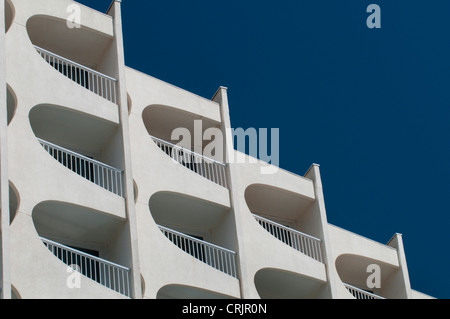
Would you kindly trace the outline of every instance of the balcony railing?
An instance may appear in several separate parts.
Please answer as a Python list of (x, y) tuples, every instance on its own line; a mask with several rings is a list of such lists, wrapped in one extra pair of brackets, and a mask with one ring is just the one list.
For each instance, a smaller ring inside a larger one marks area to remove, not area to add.
[(88, 278), (108, 288), (128, 297), (131, 297), (130, 278), (130, 269), (88, 254), (41, 237), (41, 239), (45, 246), (59, 259), (64, 263)]
[(123, 171), (117, 169), (97, 161), (46, 141), (38, 138), (39, 142), (48, 153), (61, 164), (86, 179), (111, 192), (122, 197), (124, 196), (123, 183), (122, 181)]
[(34, 47), (44, 60), (52, 66), (58, 71), (73, 81), (85, 88), (111, 102), (117, 104), (118, 97), (117, 96), (117, 89), (116, 84), (117, 80), (113, 78), (96, 71), (77, 63), (46, 50), (36, 46)]
[(233, 277), (237, 278), (236, 260), (236, 256), (235, 252), (195, 238), (187, 235), (162, 226), (158, 226), (164, 235), (174, 244), (181, 249), (195, 258), (207, 264), (212, 267)]
[(226, 165), (214, 160), (194, 152), (152, 136), (151, 137), (158, 147), (168, 155), (176, 162), (207, 179), (221, 186), (227, 188), (226, 171)]
[(359, 288), (352, 286), (348, 284), (344, 284), (344, 285), (351, 294), (357, 299), (385, 299), (385, 298), (363, 290)]
[(272, 235), (284, 243), (306, 255), (318, 261), (323, 263), (323, 260), (321, 250), (321, 240), (306, 234), (300, 232), (257, 215), (254, 215), (255, 218), (264, 229), (265, 229)]

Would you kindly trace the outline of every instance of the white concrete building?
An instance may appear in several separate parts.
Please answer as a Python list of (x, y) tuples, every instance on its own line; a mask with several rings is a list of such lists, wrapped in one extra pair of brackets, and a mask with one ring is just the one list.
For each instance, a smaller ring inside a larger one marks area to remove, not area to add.
[[(236, 159), (244, 154), (234, 151), (226, 88), (220, 87), (212, 99), (203, 98), (125, 66), (122, 35), (121, 0), (113, 1), (107, 13), (102, 13), (69, 0), (1, 0), (3, 20), (0, 32), (0, 85), (7, 89), (1, 92), (0, 132), (1, 222), (1, 298), (136, 298), (235, 298), (239, 299), (262, 298), (431, 298), (411, 289), (401, 234), (395, 234), (387, 244), (381, 244), (329, 224), (327, 220), (319, 166), (314, 164), (303, 177), (280, 169), (272, 174), (262, 174), (261, 170), (266, 164), (244, 155), (245, 163)], [(195, 123), (202, 123), (201, 133), (223, 132), (223, 156), (217, 151), (213, 159), (203, 155), (209, 145), (195, 134)], [(183, 148), (171, 136), (176, 128), (188, 128), (194, 137), (193, 141), (184, 141)]]

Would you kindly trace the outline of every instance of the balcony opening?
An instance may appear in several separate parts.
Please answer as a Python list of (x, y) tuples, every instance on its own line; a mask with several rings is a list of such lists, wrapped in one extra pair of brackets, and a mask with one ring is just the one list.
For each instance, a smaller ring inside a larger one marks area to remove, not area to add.
[(132, 107), (132, 101), (130, 96), (127, 92), (127, 101), (128, 115), (132, 114), (131, 113)]
[(163, 287), (158, 291), (156, 299), (234, 299), (232, 297), (212, 291), (190, 286), (182, 285), (178, 285), (172, 284), (174, 285), (168, 285)]
[(11, 122), (15, 114), (17, 106), (17, 100), (16, 96), (13, 91), (12, 88), (7, 85), (7, 124), (8, 126)]
[(224, 146), (222, 134), (219, 134), (220, 124), (200, 117), (194, 114), (172, 108), (167, 106), (157, 105), (152, 105), (145, 108), (142, 114), (144, 124), (150, 136), (159, 148), (176, 162), (196, 173), (224, 187), (227, 187), (226, 171), (224, 161)]
[(144, 277), (143, 277), (141, 273), (140, 277), (141, 283), (141, 288), (142, 294), (144, 297), (146, 290), (146, 285)]
[[(335, 264), (339, 276), (342, 282), (349, 292), (357, 299), (381, 299), (394, 297), (395, 293), (395, 288), (392, 284), (394, 276), (399, 272), (398, 268), (373, 259), (362, 256), (349, 254), (345, 254), (338, 257)], [(368, 267), (371, 265), (376, 265), (380, 267), (379, 288), (368, 286), (368, 279), (372, 272), (368, 272)]]
[(153, 195), (150, 200), (149, 205), (152, 216), (162, 232), (172, 243), (185, 252), (197, 259), (213, 267), (234, 277), (237, 277), (235, 254), (232, 247), (236, 247), (232, 217), (229, 213), (229, 209), (221, 206), (214, 203), (176, 193), (166, 192), (160, 192)]
[(30, 39), (35, 48), (44, 60), (61, 73), (85, 88), (114, 103), (118, 102), (117, 95), (116, 80), (118, 72), (118, 67), (116, 53), (113, 44), (113, 37), (101, 33), (83, 26), (79, 28), (67, 28), (67, 20), (42, 15), (38, 15), (30, 18), (27, 22), (27, 30)]
[(61, 202), (49, 201), (38, 204), (32, 211), (32, 218), (37, 232), (45, 247), (63, 263), (76, 269), (85, 276), (98, 283), (125, 295), (130, 296), (130, 269), (125, 265), (131, 265), (131, 257), (129, 251), (122, 248), (130, 244), (124, 235), (127, 231), (125, 221), (88, 208)]
[(6, 33), (8, 32), (13, 22), (15, 14), (14, 6), (12, 4), (10, 0), (5, 0), (5, 23), (5, 29)]
[(84, 113), (74, 111), (70, 109), (53, 105), (41, 104), (33, 108), (29, 115), (30, 123), (34, 133), (44, 150), (62, 165), (88, 180), (120, 196), (124, 195), (122, 176), (123, 158), (117, 154), (123, 154), (121, 133), (117, 124), (94, 117)]
[(317, 298), (320, 294), (321, 289), (323, 289), (324, 284), (311, 278), (308, 278), (295, 273), (290, 272), (279, 269), (266, 268), (260, 270), (255, 274), (254, 281), (258, 293), (262, 299), (310, 299)]
[(137, 199), (139, 194), (139, 190), (135, 180), (133, 180), (133, 186), (134, 198), (134, 202), (137, 203)]
[(249, 209), (258, 223), (273, 236), (285, 244), (318, 261), (323, 263), (323, 258), (321, 248), (321, 240), (316, 232), (319, 228), (315, 222), (311, 222), (311, 209), (313, 201), (299, 194), (267, 185), (257, 184), (248, 186), (245, 192), (245, 199)]
[(17, 213), (19, 205), (19, 194), (17, 190), (11, 182), (9, 184), (9, 200), (10, 220), (10, 224), (12, 224), (15, 217)]
[(12, 285), (11, 286), (11, 299), (15, 300), (22, 299), (19, 293), (16, 288)]

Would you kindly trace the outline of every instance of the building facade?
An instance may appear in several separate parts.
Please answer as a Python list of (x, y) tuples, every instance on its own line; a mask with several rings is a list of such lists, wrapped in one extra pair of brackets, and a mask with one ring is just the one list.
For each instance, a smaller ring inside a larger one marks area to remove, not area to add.
[[(2, 102), (0, 119), (1, 239), (1, 295), (3, 299), (56, 298), (134, 298), (229, 298), (244, 299), (267, 298), (367, 299), (388, 298), (431, 298), (411, 288), (401, 234), (395, 234), (387, 244), (378, 243), (330, 224), (327, 219), (319, 165), (313, 164), (303, 177), (277, 168), (270, 174), (261, 173), (271, 166), (235, 150), (226, 87), (220, 87), (211, 99), (203, 98), (125, 66), (122, 34), (121, 1), (114, 0), (106, 14), (68, 0), (2, 0), (3, 20), (0, 43)], [(180, 141), (172, 137), (181, 128), (191, 133), (193, 138)], [(222, 137), (212, 153), (206, 155), (212, 135)]]

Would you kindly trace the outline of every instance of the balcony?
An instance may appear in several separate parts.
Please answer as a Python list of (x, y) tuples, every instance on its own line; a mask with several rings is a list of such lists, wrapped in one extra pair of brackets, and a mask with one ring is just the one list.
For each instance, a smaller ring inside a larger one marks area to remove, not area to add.
[(306, 255), (322, 263), (323, 263), (323, 259), (321, 249), (321, 240), (312, 236), (306, 234), (274, 222), (270, 220), (257, 215), (253, 215), (260, 225), (273, 236), (285, 244)]
[(64, 148), (38, 138), (38, 140), (41, 145), (49, 154), (51, 156), (61, 164), (70, 170), (93, 183), (117, 195), (122, 197), (124, 196), (123, 181), (123, 171), (117, 169), (105, 164), (94, 160), (85, 156)]
[(42, 241), (49, 251), (66, 265), (72, 268), (84, 276), (104, 286), (128, 297), (131, 297), (130, 274), (130, 269), (86, 253), (78, 250), (41, 237)]
[(151, 137), (158, 147), (170, 157), (171, 157), (173, 161), (183, 166), (201, 176), (227, 189), (226, 170), (226, 165), (222, 163), (209, 158), (189, 150), (153, 136)]
[(235, 253), (231, 247), (236, 247), (235, 236), (232, 235), (234, 231), (232, 220), (233, 216), (230, 213), (229, 208), (220, 204), (203, 199), (178, 193), (168, 192), (158, 192), (151, 196), (149, 203), (149, 208), (156, 225), (169, 241), (186, 253), (198, 260), (232, 277), (237, 278), (236, 261)]
[(408, 298), (404, 292), (405, 286), (401, 284), (403, 275), (399, 262), (399, 255), (396, 248), (375, 241), (353, 233), (347, 230), (331, 225), (329, 225), (330, 246), (336, 257), (334, 261), (335, 269), (340, 280), (347, 289), (339, 289), (339, 295), (343, 298), (347, 298), (350, 292), (355, 298), (362, 299), (370, 299), (371, 295), (366, 295), (367, 292), (381, 298), (390, 299), (395, 299)]
[[(59, 259), (55, 259), (44, 250), (36, 250), (34, 258), (38, 261), (37, 265), (43, 265), (46, 269), (41, 270), (48, 275), (55, 272), (55, 279), (65, 275), (66, 265), (70, 266), (84, 276), (94, 282), (87, 281), (81, 288), (98, 284), (128, 297), (132, 295), (132, 277), (130, 271), (132, 260), (131, 252), (123, 247), (129, 246), (129, 239), (122, 234), (127, 231), (127, 224), (126, 219), (109, 214), (107, 210), (100, 210), (67, 202), (55, 201), (44, 201), (34, 207), (31, 215), (36, 233), (45, 248)], [(46, 280), (44, 274), (39, 280)], [(97, 289), (97, 293), (101, 293), (101, 289)], [(47, 269), (51, 269), (50, 274)]]
[(237, 279), (236, 256), (235, 252), (227, 249), (190, 236), (177, 231), (158, 225), (159, 228), (162, 232), (172, 243), (185, 252), (204, 263), (214, 268)]
[(262, 228), (264, 229), (271, 235), (286, 245), (316, 261), (324, 264), (324, 258), (322, 253), (321, 240), (318, 236), (317, 231), (319, 223), (316, 212), (313, 208), (314, 199), (304, 194), (266, 184), (250, 184), (245, 191), (245, 199), (250, 212)]
[(94, 70), (46, 50), (35, 45), (35, 48), (42, 58), (55, 69), (62, 74), (86, 89), (115, 104), (118, 102), (117, 89), (117, 80), (113, 78)]
[(124, 197), (122, 166), (123, 168), (123, 160), (121, 156), (123, 149), (120, 130), (118, 123), (80, 111), (71, 108), (58, 105), (40, 104), (33, 107), (29, 113), (29, 118), (32, 130), (41, 146), (48, 154), (66, 168), (100, 187), (121, 197)]
[[(343, 254), (338, 257), (335, 262), (338, 275), (346, 290), (356, 299), (394, 299), (401, 298), (398, 287), (395, 283), (400, 270), (397, 266), (361, 255)], [(369, 271), (368, 272), (369, 266), (378, 266), (377, 275), (379, 275), (379, 287), (370, 287), (367, 281), (369, 276), (373, 272)], [(342, 298), (347, 298), (347, 294), (343, 292)]]
[[(208, 180), (227, 189), (226, 166), (224, 163), (224, 148), (221, 131), (220, 132), (221, 123), (203, 116), (177, 108), (164, 105), (150, 105), (145, 108), (142, 113), (142, 120), (149, 136), (156, 145), (176, 163), (181, 165), (193, 172)], [(191, 105), (187, 105), (187, 109)]]
[[(33, 48), (50, 66), (77, 84), (111, 102), (117, 104), (118, 99), (116, 85), (119, 68), (115, 51), (112, 18), (105, 15), (97, 15), (92, 19), (82, 19), (80, 28), (68, 28), (67, 23), (67, 4), (54, 4), (53, 13), (60, 16), (39, 14), (29, 17), (26, 22), (26, 29)], [(89, 12), (83, 12), (84, 16), (93, 12), (88, 8)], [(86, 9), (80, 6), (82, 11)]]

